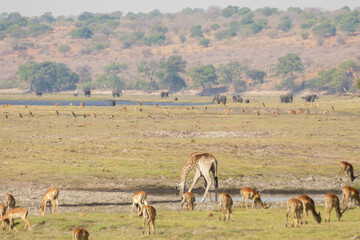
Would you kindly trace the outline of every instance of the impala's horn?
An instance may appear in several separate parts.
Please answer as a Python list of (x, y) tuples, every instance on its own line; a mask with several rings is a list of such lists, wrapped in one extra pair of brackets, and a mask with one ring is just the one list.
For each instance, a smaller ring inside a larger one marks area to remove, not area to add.
[[(266, 209), (270, 208), (271, 204), (271, 201), (270, 200), (266, 200), (264, 203)], [(267, 205), (267, 203), (268, 203), (268, 204)]]

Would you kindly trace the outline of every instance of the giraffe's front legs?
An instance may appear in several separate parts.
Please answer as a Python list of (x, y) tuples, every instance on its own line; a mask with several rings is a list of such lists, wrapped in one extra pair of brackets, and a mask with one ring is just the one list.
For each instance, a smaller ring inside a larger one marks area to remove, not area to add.
[(193, 180), (193, 182), (188, 191), (189, 192), (191, 192), (198, 180), (200, 178), (201, 174), (199, 170), (198, 169), (195, 173)]

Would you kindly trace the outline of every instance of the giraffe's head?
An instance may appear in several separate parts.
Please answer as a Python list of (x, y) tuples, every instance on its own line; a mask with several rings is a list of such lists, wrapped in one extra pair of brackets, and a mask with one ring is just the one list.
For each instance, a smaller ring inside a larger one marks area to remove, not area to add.
[(176, 186), (176, 189), (180, 191), (180, 195), (184, 194), (185, 190), (185, 184), (183, 181), (182, 183), (178, 183)]

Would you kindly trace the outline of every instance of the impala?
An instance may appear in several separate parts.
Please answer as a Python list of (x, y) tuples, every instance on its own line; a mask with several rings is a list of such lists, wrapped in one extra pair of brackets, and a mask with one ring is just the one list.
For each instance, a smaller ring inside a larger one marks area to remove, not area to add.
[(140, 218), (142, 206), (144, 205), (148, 205), (147, 199), (147, 195), (146, 192), (142, 191), (139, 191), (135, 193), (132, 198), (132, 208), (130, 217), (132, 217), (134, 206), (136, 206), (138, 211), (138, 215)]
[(195, 196), (194, 194), (190, 192), (187, 192), (181, 195), (181, 196), (183, 200), (181, 202), (180, 212), (182, 210), (184, 202), (187, 201), (187, 205), (186, 206), (188, 210), (189, 212), (189, 210), (193, 211), (194, 207), (197, 204), (194, 204), (195, 200)]
[(87, 230), (83, 228), (79, 227), (77, 228), (75, 228), (72, 232), (72, 234), (73, 240), (88, 240), (89, 234)]
[(56, 204), (57, 211), (58, 213), (58, 201), (59, 189), (55, 188), (51, 188), (47, 190), (43, 196), (43, 199), (42, 204), (40, 210), (40, 214), (43, 215), (45, 214), (46, 206), (49, 200), (50, 202), (51, 200), (52, 207), (52, 211), (50, 210), (53, 214), (54, 213), (55, 207)]
[(287, 201), (287, 207), (286, 222), (286, 226), (285, 224), (286, 228), (288, 224), (288, 219), (289, 217), (292, 219), (293, 223), (292, 222), (292, 227), (299, 225), (297, 224), (302, 224), (301, 219), (302, 206), (302, 202), (299, 199), (293, 198)]
[(6, 194), (5, 197), (5, 205), (7, 209), (8, 212), (11, 209), (15, 208), (16, 202), (15, 203), (15, 198), (10, 194)]
[(219, 197), (220, 197), (220, 205), (219, 212), (220, 216), (219, 217), (219, 221), (223, 220), (222, 219), (222, 214), (224, 217), (224, 221), (229, 221), (232, 211), (233, 201), (230, 195), (226, 193), (221, 193)]
[(345, 209), (346, 204), (350, 197), (350, 201), (349, 204), (347, 208), (350, 209), (352, 202), (355, 200), (356, 205), (354, 206), (359, 205), (360, 207), (360, 199), (358, 190), (349, 186), (346, 186), (342, 188), (343, 205)]
[(9, 230), (10, 232), (13, 227), (16, 232), (18, 232), (18, 231), (15, 226), (13, 226), (13, 220), (15, 219), (19, 219), (21, 218), (25, 223), (25, 227), (24, 225), (23, 232), (27, 227), (29, 232), (30, 230), (30, 224), (28, 220), (26, 220), (27, 214), (28, 216), (28, 210), (25, 208), (21, 208), (22, 207), (18, 208), (12, 209), (11, 210), (7, 212), (4, 216), (0, 218), (0, 222), (7, 220), (9, 221)]
[(143, 235), (145, 232), (145, 223), (148, 218), (147, 226), (148, 224), (148, 234), (150, 235), (151, 233), (150, 228), (152, 228), (153, 232), (154, 235), (155, 233), (155, 224), (156, 212), (155, 208), (154, 208), (150, 205), (144, 205), (141, 211), (141, 215), (139, 216), (143, 215), (143, 220), (144, 218), (143, 225)]
[(257, 204), (263, 209), (266, 209), (270, 207), (272, 205), (265, 206), (262, 201), (258, 192), (255, 190), (251, 188), (245, 187), (240, 190), (241, 198), (240, 204), (242, 208), (243, 199), (244, 201), (245, 199), (245, 207), (248, 208), (248, 200), (251, 199), (253, 200), (252, 207), (253, 210), (256, 203)]
[(345, 170), (349, 176), (350, 174), (351, 181), (353, 182), (355, 178), (357, 178), (358, 176), (355, 177), (353, 171), (353, 166), (349, 163), (345, 161), (341, 161), (343, 162), (340, 162), (340, 173), (339, 177), (341, 182), (342, 180), (342, 175)]
[(303, 214), (305, 217), (305, 222), (307, 225), (308, 215), (308, 211), (310, 210), (314, 218), (317, 223), (321, 223), (321, 214), (316, 212), (315, 208), (315, 204), (313, 200), (308, 196), (304, 194), (299, 196), (299, 200), (302, 202), (303, 210)]
[(338, 221), (340, 221), (341, 217), (346, 210), (345, 208), (341, 213), (340, 208), (340, 203), (339, 199), (335, 194), (329, 193), (325, 195), (325, 222), (330, 222), (330, 217), (332, 209), (335, 208), (336, 213)]

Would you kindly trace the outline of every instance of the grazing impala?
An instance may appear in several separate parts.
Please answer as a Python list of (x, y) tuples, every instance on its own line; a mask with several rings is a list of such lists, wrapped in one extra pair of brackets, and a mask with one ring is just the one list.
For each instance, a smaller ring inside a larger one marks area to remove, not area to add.
[(303, 214), (305, 217), (305, 224), (307, 224), (308, 216), (308, 211), (310, 210), (315, 220), (318, 224), (321, 223), (321, 218), (320, 211), (318, 214), (315, 209), (315, 204), (313, 200), (313, 199), (308, 196), (304, 194), (299, 196), (299, 200), (302, 202), (303, 210)]
[(189, 212), (189, 210), (193, 211), (194, 207), (197, 204), (194, 204), (195, 200), (195, 196), (194, 194), (190, 192), (187, 192), (181, 195), (181, 196), (183, 200), (181, 202), (180, 212), (182, 210), (184, 202), (187, 201), (187, 205), (186, 206), (188, 210)]
[(243, 199), (244, 201), (245, 199), (245, 207), (248, 208), (248, 200), (251, 199), (253, 200), (252, 207), (253, 210), (256, 203), (257, 204), (263, 209), (267, 209), (272, 205), (265, 206), (262, 201), (258, 192), (255, 190), (251, 188), (245, 187), (240, 190), (241, 198), (240, 204), (242, 208)]
[(359, 205), (360, 207), (360, 199), (358, 190), (349, 186), (346, 186), (342, 188), (343, 205), (345, 209), (346, 204), (350, 197), (350, 201), (348, 206), (347, 209), (350, 209), (352, 202), (355, 200), (356, 205), (354, 206)]
[(347, 174), (350, 175), (351, 181), (352, 183), (356, 177), (354, 175), (353, 170), (353, 166), (349, 163), (345, 161), (341, 161), (343, 162), (340, 162), (340, 173), (339, 178), (340, 176), (340, 181), (342, 181), (342, 175), (345, 170), (346, 170)]
[(148, 220), (148, 224), (147, 222), (148, 228), (148, 232), (149, 236), (151, 234), (150, 227), (152, 228), (153, 232), (154, 235), (155, 233), (155, 224), (156, 212), (155, 208), (154, 208), (150, 205), (145, 205), (141, 210), (141, 215), (139, 216), (143, 215), (143, 220), (144, 218), (143, 225), (143, 235), (145, 231), (145, 224), (147, 218)]
[(143, 204), (144, 205), (148, 205), (147, 199), (147, 195), (146, 192), (142, 191), (138, 191), (133, 195), (132, 202), (132, 208), (130, 217), (132, 217), (134, 206), (136, 206), (138, 211), (138, 216), (140, 217)]
[(219, 212), (220, 216), (219, 217), (219, 221), (223, 220), (222, 219), (222, 214), (224, 217), (224, 221), (229, 221), (230, 217), (230, 216), (232, 212), (233, 201), (230, 195), (226, 193), (221, 193), (219, 197), (220, 197), (220, 205)]
[(215, 182), (215, 190), (216, 192), (215, 197), (215, 201), (217, 201), (217, 190), (218, 186), (217, 167), (217, 161), (213, 155), (209, 153), (199, 153), (193, 152), (183, 166), (181, 172), (178, 186), (180, 189), (180, 195), (184, 193), (185, 191), (186, 178), (188, 174), (191, 170), (194, 170), (194, 175), (193, 182), (188, 191), (191, 192), (200, 177), (203, 176), (205, 180), (205, 186), (206, 190), (201, 202), (204, 202), (207, 194), (211, 202), (213, 202), (209, 193), (209, 189), (211, 185), (210, 171), (212, 171)]
[(25, 208), (21, 208), (22, 207), (18, 208), (12, 209), (11, 210), (7, 212), (4, 216), (0, 218), (0, 222), (7, 220), (9, 221), (9, 230), (10, 232), (13, 227), (17, 233), (18, 231), (13, 224), (13, 220), (15, 219), (19, 219), (21, 218), (25, 223), (25, 227), (24, 225), (23, 232), (27, 227), (29, 232), (30, 230), (30, 224), (28, 220), (26, 220), (27, 214), (28, 216), (28, 210)]
[(293, 198), (287, 201), (287, 209), (286, 220), (286, 224), (285, 226), (287, 227), (289, 215), (293, 222), (292, 225), (292, 227), (297, 227), (298, 224), (302, 224), (301, 217), (302, 208), (302, 203), (299, 199)]
[(346, 210), (345, 208), (341, 213), (340, 208), (340, 203), (339, 199), (335, 194), (329, 193), (327, 195), (326, 193), (324, 200), (325, 198), (325, 222), (330, 222), (330, 217), (332, 209), (335, 208), (336, 213), (338, 221), (340, 221), (341, 217)]
[(5, 205), (7, 209), (8, 212), (10, 209), (14, 209), (16, 204), (15, 199), (11, 194), (6, 194), (5, 197)]
[(79, 227), (77, 228), (75, 228), (72, 232), (72, 236), (73, 240), (88, 240), (89, 234), (87, 230), (83, 228)]
[(54, 213), (55, 207), (56, 204), (57, 211), (58, 213), (58, 201), (59, 189), (55, 188), (51, 188), (47, 190), (43, 196), (43, 199), (42, 204), (40, 210), (40, 215), (44, 215), (45, 214), (46, 206), (49, 200), (50, 202), (51, 200), (52, 207), (52, 211), (50, 210), (53, 214)]

